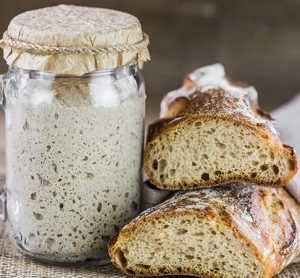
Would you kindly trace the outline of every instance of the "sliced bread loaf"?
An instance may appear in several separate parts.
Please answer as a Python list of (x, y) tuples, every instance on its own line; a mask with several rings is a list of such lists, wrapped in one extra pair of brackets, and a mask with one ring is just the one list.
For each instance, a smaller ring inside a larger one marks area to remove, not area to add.
[(161, 275), (187, 275), (212, 278), (220, 277), (227, 278), (270, 278), (279, 272), (291, 262), (300, 252), (300, 235), (299, 231), (300, 211), (299, 207), (284, 189), (267, 188), (254, 186), (246, 187), (242, 184), (231, 184), (230, 187), (219, 187), (212, 189), (200, 189), (178, 193), (172, 198), (157, 206), (147, 210), (120, 231), (116, 237), (109, 243), (109, 251), (113, 264), (128, 275), (144, 276)]
[(297, 170), (297, 162), (294, 149), (281, 143), (276, 125), (273, 119), (259, 108), (256, 101), (257, 95), (254, 88), (243, 83), (231, 81), (225, 75), (224, 68), (220, 65), (214, 65), (199, 70), (186, 78), (184, 87), (167, 95), (161, 104), (161, 114), (163, 118), (149, 127), (148, 140), (144, 155), (144, 164), (145, 170), (151, 182), (158, 188), (172, 190), (213, 186), (230, 182), (241, 181), (267, 186), (281, 186), (287, 184), (295, 174)]

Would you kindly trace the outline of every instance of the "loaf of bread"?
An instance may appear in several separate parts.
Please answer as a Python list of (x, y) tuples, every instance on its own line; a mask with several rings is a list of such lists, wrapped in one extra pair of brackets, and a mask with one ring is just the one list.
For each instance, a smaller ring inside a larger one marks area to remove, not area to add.
[(147, 210), (120, 231), (118, 235), (112, 239), (109, 245), (109, 251), (113, 264), (126, 274), (139, 276), (166, 275), (187, 275), (212, 278), (218, 277), (229, 278), (266, 278), (273, 277), (289, 264), (300, 252), (300, 211), (299, 206), (283, 188), (272, 188), (252, 186), (246, 187), (240, 183), (235, 183), (228, 186), (191, 190), (177, 193), (170, 199), (159, 205)]
[(294, 149), (281, 143), (276, 125), (273, 119), (258, 107), (256, 90), (252, 87), (240, 82), (233, 81), (225, 76), (223, 65), (217, 64), (199, 69), (186, 77), (182, 88), (167, 95), (161, 103), (161, 119), (149, 127), (148, 140), (144, 155), (144, 164), (145, 170), (151, 182), (159, 188), (171, 190), (186, 189), (213, 186), (230, 182), (242, 181), (259, 185), (276, 187), (287, 184), (295, 174), (297, 170), (297, 162)]

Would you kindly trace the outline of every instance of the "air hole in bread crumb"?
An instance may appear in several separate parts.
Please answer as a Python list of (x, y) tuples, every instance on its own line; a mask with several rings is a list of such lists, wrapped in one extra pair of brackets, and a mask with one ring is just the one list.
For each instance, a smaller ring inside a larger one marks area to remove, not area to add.
[(260, 163), (257, 161), (252, 161), (252, 165), (255, 166), (256, 166)]
[(195, 127), (201, 127), (202, 123), (200, 122), (195, 122), (194, 126), (195, 124)]
[(278, 166), (274, 164), (273, 166), (272, 164), (272, 169), (276, 176), (279, 172), (279, 170)]
[(250, 174), (250, 177), (254, 179), (256, 176), (257, 178), (257, 174), (258, 173), (254, 172)]
[(214, 175), (218, 176), (222, 174), (222, 172), (220, 171), (216, 171), (215, 170)]
[(194, 256), (190, 255), (185, 255), (185, 257), (189, 260), (195, 259), (194, 258)]
[(201, 236), (201, 237), (205, 235), (203, 232), (196, 232), (198, 233), (193, 233), (192, 236)]
[(208, 155), (207, 154), (203, 154), (202, 156), (204, 159), (208, 159)]
[(270, 158), (273, 160), (275, 157), (274, 152), (270, 152)]
[(138, 268), (141, 268), (143, 270), (148, 270), (150, 267), (150, 265), (140, 264), (136, 264), (137, 269)]
[(197, 164), (194, 162), (192, 162), (192, 166), (196, 166)]
[(216, 146), (219, 148), (224, 149), (226, 147), (225, 144), (222, 143), (218, 141), (216, 141)]
[(158, 161), (155, 159), (152, 164), (152, 168), (155, 170), (158, 170)]
[(259, 159), (261, 159), (262, 160), (267, 158), (267, 155), (263, 154), (261, 154), (260, 156), (259, 154)]
[[(159, 177), (161, 182), (164, 182), (165, 181), (165, 177), (164, 174), (161, 174)], [(165, 187), (165, 186), (164, 185), (164, 187)]]
[(203, 173), (201, 176), (202, 179), (206, 181), (210, 180), (209, 179), (209, 173)]
[(268, 170), (269, 166), (268, 164), (264, 164), (260, 166), (261, 171), (265, 171)]
[(163, 159), (159, 161), (159, 169), (162, 173), (164, 171), (167, 165), (167, 161), (164, 159)]
[(187, 229), (179, 229), (175, 232), (179, 235), (182, 235), (187, 233), (188, 232)]
[(176, 172), (175, 169), (170, 169), (169, 173), (170, 171), (170, 176), (174, 176)]

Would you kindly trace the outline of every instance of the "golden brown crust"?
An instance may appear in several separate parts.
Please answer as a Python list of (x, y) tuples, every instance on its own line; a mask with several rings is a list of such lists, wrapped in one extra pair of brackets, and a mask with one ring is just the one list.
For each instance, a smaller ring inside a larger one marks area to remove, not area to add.
[[(171, 117), (163, 117), (170, 121), (198, 115), (199, 116), (209, 116), (213, 118), (224, 118), (231, 119), (237, 122), (242, 122), (246, 125), (251, 126), (267, 138), (273, 138), (276, 142), (280, 142), (278, 130), (275, 122), (269, 114), (260, 109), (256, 103), (249, 98), (246, 94), (241, 96), (233, 96), (220, 88), (218, 89), (212, 89), (205, 92), (197, 91), (189, 95), (189, 99), (181, 97), (175, 100), (169, 104), (168, 112), (175, 116)], [(174, 108), (174, 103), (176, 103), (176, 108)], [(156, 126), (155, 122), (152, 126)]]
[[(167, 219), (181, 215), (194, 215), (201, 219), (205, 218), (206, 220), (213, 219), (217, 220), (221, 227), (226, 226), (235, 231), (239, 238), (249, 244), (253, 252), (265, 269), (265, 278), (272, 277), (278, 273), (290, 263), (300, 252), (300, 207), (284, 189), (267, 188), (254, 186), (244, 187), (243, 184), (232, 184), (227, 187), (219, 187), (215, 189), (200, 189), (177, 194), (173, 198), (154, 208), (147, 210), (120, 231), (118, 235), (109, 243), (109, 252), (113, 263), (119, 268), (121, 267), (115, 259), (115, 252), (121, 246), (123, 241), (140, 225), (161, 219), (159, 218)], [(177, 274), (200, 275), (191, 271), (177, 273), (173, 270), (170, 274)], [(125, 274), (133, 275), (133, 272), (120, 268)], [(146, 275), (157, 275), (162, 273), (143, 273)]]

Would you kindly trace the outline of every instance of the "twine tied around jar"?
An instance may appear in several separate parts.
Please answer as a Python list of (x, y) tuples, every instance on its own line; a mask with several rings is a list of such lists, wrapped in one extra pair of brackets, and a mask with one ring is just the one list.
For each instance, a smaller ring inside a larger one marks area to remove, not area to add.
[(15, 17), (10, 23), (2, 38), (0, 36), (0, 45), (3, 49), (3, 56), (9, 66), (30, 70), (59, 74), (75, 75), (79, 76), (96, 71), (111, 70), (125, 65), (129, 63), (137, 63), (141, 68), (143, 63), (150, 60), (150, 55), (148, 50), (149, 38), (143, 31), (139, 20), (134, 16), (123, 12), (107, 9), (69, 5), (58, 5), (25, 12)]
[(3, 49), (3, 46), (7, 46), (26, 51), (35, 51), (39, 53), (45, 53), (43, 54), (51, 53), (80, 54), (89, 54), (93, 55), (99, 53), (106, 53), (104, 54), (113, 53), (127, 51), (134, 51), (148, 47), (149, 42), (149, 38), (147, 34), (143, 32), (143, 40), (135, 44), (121, 45), (116, 45), (114, 46), (101, 48), (89, 46), (75, 47), (62, 47), (48, 46), (30, 43), (18, 40), (12, 39), (6, 31), (3, 35), (3, 39), (0, 40), (0, 45)]

